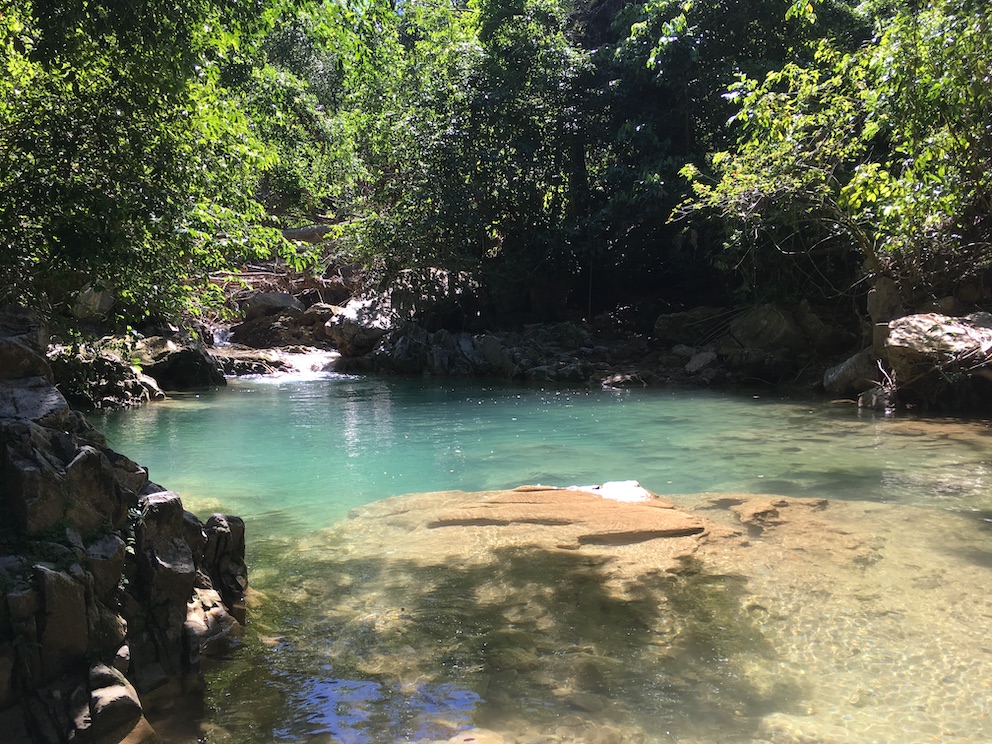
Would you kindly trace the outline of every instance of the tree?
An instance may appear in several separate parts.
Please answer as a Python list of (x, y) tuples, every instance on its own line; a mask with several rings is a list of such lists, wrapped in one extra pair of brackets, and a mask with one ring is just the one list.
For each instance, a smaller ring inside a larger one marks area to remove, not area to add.
[(922, 9), (901, 2), (892, 14), (876, 14), (877, 33), (869, 45), (847, 53), (830, 40), (821, 41), (812, 65), (790, 64), (760, 80), (743, 76), (734, 88), (742, 137), (738, 147), (712, 156), (717, 180), (708, 184), (701, 169), (687, 169), (697, 191), (689, 210), (719, 214), (729, 229), (730, 246), (737, 256), (748, 254), (770, 262), (776, 253), (820, 257), (854, 250), (861, 256), (869, 275), (893, 275), (916, 300), (946, 295), (960, 282), (980, 275), (992, 262), (992, 129), (992, 97), (988, 84), (992, 70), (985, 51), (992, 45), (992, 13), (985, 4), (941, 1)]
[(8, 0), (0, 17), (0, 40), (7, 72), (0, 79), (0, 268), (4, 274), (3, 301), (24, 301), (58, 314), (84, 286), (111, 288), (117, 296), (119, 312), (138, 318), (155, 313), (170, 314), (196, 307), (203, 297), (206, 274), (232, 256), (270, 246), (249, 228), (263, 213), (251, 196), (257, 173), (272, 159), (251, 132), (243, 114), (221, 93), (220, 69), (227, 56), (266, 23), (271, 7), (260, 2), (156, 2)]

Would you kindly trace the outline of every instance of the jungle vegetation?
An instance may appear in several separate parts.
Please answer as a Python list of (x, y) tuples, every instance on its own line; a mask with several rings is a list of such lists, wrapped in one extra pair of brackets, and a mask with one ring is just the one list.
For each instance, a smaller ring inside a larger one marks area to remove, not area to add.
[[(980, 0), (645, 0), (138, 0), (0, 0), (0, 271), (0, 300), (26, 302), (58, 315), (84, 287), (112, 289), (119, 319), (174, 318), (208, 309), (218, 296), (209, 274), (256, 257), (279, 255), (299, 268), (358, 262), (373, 276), (387, 277), (405, 269), (445, 268), (475, 278), (497, 310), (523, 307), (533, 285), (572, 288), (583, 314), (704, 302), (806, 297), (848, 299), (866, 291), (875, 276), (890, 275), (917, 298), (942, 296), (966, 281), (983, 282), (992, 253), (992, 11)], [(279, 229), (316, 223), (331, 225), (328, 241), (315, 246), (287, 241)]]

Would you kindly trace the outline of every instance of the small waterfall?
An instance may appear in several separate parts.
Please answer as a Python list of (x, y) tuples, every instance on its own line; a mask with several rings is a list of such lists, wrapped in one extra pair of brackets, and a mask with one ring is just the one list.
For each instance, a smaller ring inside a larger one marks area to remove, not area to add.
[(310, 348), (300, 348), (296, 350), (279, 350), (278, 355), (287, 365), (286, 371), (278, 373), (274, 376), (280, 379), (290, 378), (295, 379), (316, 379), (336, 374), (335, 369), (336, 360), (341, 356), (337, 351), (333, 351)]
[(229, 346), (231, 342), (231, 332), (229, 328), (223, 327), (217, 327), (213, 329), (213, 345), (217, 347)]

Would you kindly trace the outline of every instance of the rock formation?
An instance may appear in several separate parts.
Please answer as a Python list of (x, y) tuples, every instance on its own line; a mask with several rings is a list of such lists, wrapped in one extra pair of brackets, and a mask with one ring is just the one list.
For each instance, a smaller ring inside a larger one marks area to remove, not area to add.
[(926, 313), (902, 317), (889, 323), (885, 349), (897, 386), (904, 397), (928, 404), (946, 403), (953, 407), (962, 407), (986, 400), (992, 377), (992, 314), (978, 313), (963, 317), (951, 317), (935, 313)]
[(199, 656), (219, 639), (236, 633), (244, 619), (244, 525), (237, 517), (215, 516), (204, 525), (184, 509), (178, 496), (151, 482), (144, 468), (107, 448), (103, 439), (52, 385), (52, 371), (45, 356), (48, 337), (40, 322), (28, 311), (6, 308), (0, 311), (0, 590), (0, 724), (6, 742), (119, 742), (142, 721), (142, 699), (199, 688)]

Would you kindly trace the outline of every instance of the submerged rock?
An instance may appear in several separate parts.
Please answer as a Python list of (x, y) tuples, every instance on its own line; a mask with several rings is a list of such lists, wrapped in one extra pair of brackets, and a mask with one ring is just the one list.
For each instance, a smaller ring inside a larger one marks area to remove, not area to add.
[(697, 517), (675, 509), (672, 504), (657, 498), (619, 503), (618, 499), (596, 493), (591, 489), (570, 489), (529, 486), (512, 491), (496, 493), (465, 507), (442, 512), (426, 525), (432, 529), (448, 527), (502, 527), (511, 528), (535, 525), (546, 527), (550, 538), (559, 547), (599, 544), (608, 545), (624, 545), (664, 538), (683, 537), (700, 534), (705, 530), (704, 523)]
[[(684, 742), (749, 741), (757, 734), (767, 741), (923, 739), (935, 730), (974, 741), (989, 740), (984, 681), (992, 677), (992, 656), (973, 653), (975, 640), (992, 632), (992, 599), (985, 590), (988, 567), (981, 559), (987, 538), (973, 517), (911, 507), (748, 494), (708, 494), (678, 497), (678, 507), (657, 499), (628, 503), (607, 500), (588, 492), (535, 486), (508, 491), (423, 493), (370, 504), (305, 544), (319, 563), (273, 603), (297, 600), (315, 620), (315, 632), (292, 662), (312, 665), (315, 678), (357, 674), (376, 683), (351, 704), (363, 716), (344, 726), (339, 738), (392, 741), (397, 729), (385, 720), (399, 707), (417, 717), (423, 742), (468, 742), (483, 735), (516, 741), (641, 743), (657, 737), (661, 720), (668, 738)], [(653, 527), (670, 517), (703, 527), (696, 534), (662, 537)], [(453, 693), (464, 707), (439, 711), (433, 702)], [(614, 542), (578, 539), (604, 533), (623, 536)]]

